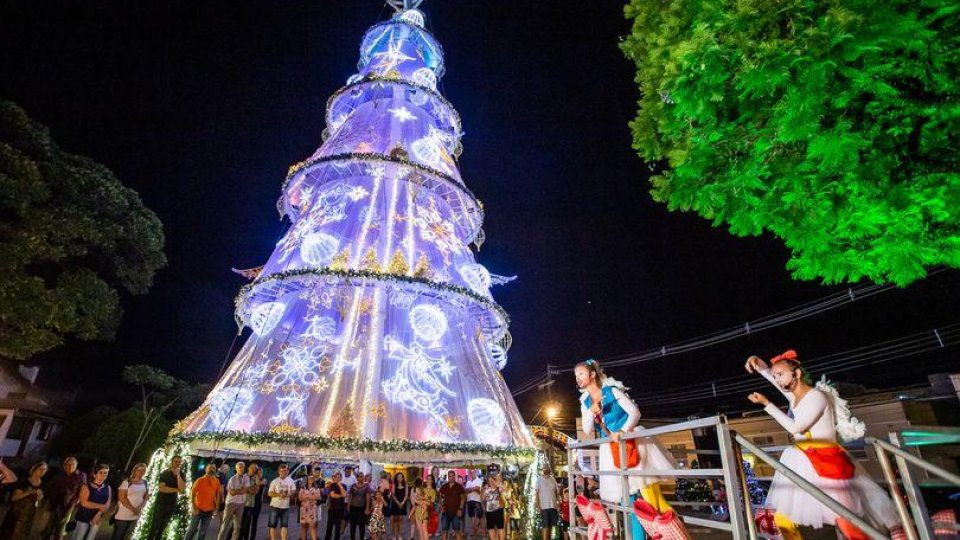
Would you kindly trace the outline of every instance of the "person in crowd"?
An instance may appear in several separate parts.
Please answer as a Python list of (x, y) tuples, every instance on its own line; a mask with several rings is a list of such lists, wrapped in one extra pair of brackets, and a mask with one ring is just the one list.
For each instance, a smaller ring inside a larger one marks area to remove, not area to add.
[(317, 502), (317, 524), (318, 536), (320, 532), (320, 523), (324, 523), (326, 517), (328, 505), (328, 493), (327, 484), (323, 476), (322, 470), (319, 464), (315, 470), (315, 475), (316, 479), (313, 485), (318, 489), (319, 495)]
[(437, 482), (440, 477), (440, 469), (436, 466), (432, 466), (428, 478), (433, 480), (432, 488), (436, 490), (440, 487)]
[(393, 489), (391, 494), (388, 509), (388, 514), (391, 526), (391, 540), (403, 540), (402, 525), (402, 520), (407, 513), (408, 491), (405, 476), (402, 472), (398, 472), (394, 475), (393, 484)]
[(306, 540), (308, 531), (312, 540), (317, 540), (317, 532), (319, 519), (318, 512), (318, 502), (321, 497), (321, 489), (318, 485), (319, 470), (315, 468), (305, 480), (303, 487), (299, 488), (298, 499), (300, 507), (299, 519), (300, 527), (300, 540)]
[(537, 508), (540, 514), (541, 534), (543, 540), (549, 540), (552, 538), (553, 528), (559, 524), (559, 514), (557, 506), (557, 496), (558, 486), (553, 476), (549, 463), (541, 469), (541, 475), (537, 480), (536, 493), (536, 497)]
[(148, 487), (144, 478), (147, 466), (144, 462), (134, 465), (128, 477), (122, 481), (118, 489), (118, 507), (113, 519), (114, 525), (112, 540), (129, 540), (149, 495)]
[(466, 499), (466, 495), (463, 485), (456, 481), (456, 471), (450, 470), (447, 475), (448, 481), (440, 489), (439, 493), (441, 501), (441, 510), (440, 521), (441, 539), (446, 540), (450, 530), (454, 530), (457, 540), (462, 540), (463, 531), (462, 522), (463, 510)]
[(344, 467), (344, 472), (341, 482), (346, 491), (347, 495), (345, 505), (344, 521), (342, 525), (343, 530), (346, 530), (348, 526), (347, 521), (349, 517), (349, 495), (353, 487), (357, 481), (357, 475), (354, 474), (354, 470), (352, 466), (348, 465)]
[[(388, 522), (390, 514), (389, 511), (390, 500), (393, 487), (391, 478), (389, 473), (385, 471), (381, 471), (375, 490), (372, 484), (372, 480), (370, 481), (371, 501), (373, 501), (376, 493), (381, 493), (383, 502), (381, 512), (383, 514), (385, 526)], [(369, 532), (369, 523), (370, 519), (368, 516), (368, 534)], [(367, 514), (372, 517), (372, 510)]]
[[(838, 441), (838, 432), (850, 440), (861, 438), (866, 429), (862, 422), (850, 416), (850, 411), (833, 388), (825, 383), (819, 383), (814, 387), (796, 352), (789, 350), (767, 362), (754, 355), (747, 359), (745, 368), (748, 373), (758, 373), (776, 387), (788, 401), (792, 416), (785, 414), (762, 394), (755, 391), (748, 396), (749, 401), (764, 407), (765, 411), (793, 436), (795, 444), (782, 451), (780, 462), (812, 483), (859, 516), (890, 529), (900, 525), (898, 514), (886, 492), (855, 465)], [(775, 521), (785, 540), (799, 540), (801, 536), (796, 525), (804, 525), (816, 528), (832, 523), (850, 540), (868, 539), (867, 535), (849, 521), (840, 517), (805, 491), (799, 488), (778, 471), (774, 476), (764, 506), (775, 509)]]
[(389, 473), (386, 471), (382, 471), (380, 474), (380, 479), (378, 484), (377, 489), (382, 492), (387, 493), (391, 491), (393, 487), (392, 484), (392, 480)]
[(438, 490), (440, 486), (438, 482), (438, 477), (431, 473), (427, 476), (426, 484), (436, 491)]
[(70, 540), (95, 540), (102, 518), (111, 505), (112, 501), (112, 494), (111, 487), (105, 483), (110, 469), (108, 465), (101, 464), (95, 468), (92, 480), (81, 487), (78, 504), (73, 516), (75, 527)]
[[(341, 481), (342, 477), (340, 472), (334, 472), (330, 482), (327, 486), (328, 508), (325, 535), (325, 540), (339, 540), (341, 534), (343, 518), (345, 511), (345, 506), (346, 490)], [(335, 536), (330, 535), (335, 531)]]
[(262, 470), (256, 463), (249, 463), (247, 470), (247, 475), (250, 479), (250, 484), (244, 498), (244, 507), (240, 530), (240, 540), (254, 540), (256, 535), (256, 530), (262, 506), (262, 490), (265, 482), (263, 478)]
[(227, 481), (226, 500), (221, 521), (221, 525), (218, 536), (218, 540), (225, 540), (228, 536), (233, 540), (239, 540), (246, 497), (250, 490), (250, 479), (246, 472), (246, 464), (241, 461), (235, 464), (235, 474)]
[(475, 537), (482, 534), (480, 530), (481, 522), (484, 515), (484, 511), (481, 499), (481, 492), (483, 485), (483, 481), (478, 475), (476, 470), (470, 469), (467, 474), (468, 476), (464, 485), (466, 496), (466, 520), (469, 527), (469, 536)]
[(62, 463), (62, 471), (49, 482), (45, 490), (45, 496), (51, 512), (45, 537), (51, 540), (61, 540), (65, 533), (66, 526), (70, 519), (71, 514), (78, 500), (80, 487), (88, 481), (85, 473), (79, 470), (77, 459), (73, 456), (67, 456)]
[(271, 499), (270, 506), (270, 512), (268, 524), (270, 540), (276, 540), (276, 529), (280, 528), (280, 540), (287, 540), (289, 511), (292, 498), (296, 492), (296, 484), (288, 475), (290, 470), (286, 464), (281, 464), (278, 469), (278, 477), (271, 482), (268, 491), (268, 495)]
[(348, 498), (350, 534), (351, 540), (356, 540), (356, 531), (359, 530), (360, 534), (359, 536), (360, 540), (365, 540), (367, 510), (370, 503), (370, 494), (367, 488), (365, 476), (362, 472), (356, 475), (356, 483), (349, 489)]
[(216, 465), (209, 463), (205, 469), (205, 475), (193, 482), (191, 489), (190, 501), (191, 517), (185, 537), (186, 540), (204, 540), (210, 520), (220, 505), (222, 494), (222, 490)]
[(487, 483), (481, 492), (481, 497), (485, 514), (485, 519), (486, 527), (490, 540), (505, 540), (506, 536), (505, 531), (505, 505), (500, 476), (497, 473), (488, 475)]
[(568, 537), (568, 533), (570, 526), (570, 515), (569, 490), (567, 486), (563, 486), (561, 490), (561, 497), (558, 503), (559, 507), (560, 519), (559, 526), (560, 538), (564, 539)]
[(219, 467), (217, 476), (221, 484), (222, 495), (220, 505), (218, 508), (218, 513), (222, 514), (224, 512), (227, 496), (227, 487), (231, 474), (231, 470), (226, 461), (223, 461)]
[(381, 490), (377, 489), (370, 500), (368, 531), (369, 531), (371, 540), (382, 540), (386, 531), (386, 519), (384, 515), (384, 509), (387, 504), (384, 494), (386, 490)]
[[(605, 375), (598, 362), (591, 359), (577, 364), (575, 368), (575, 381), (580, 391), (581, 415), (583, 431), (598, 437), (610, 437), (611, 442), (600, 445), (599, 454), (599, 470), (604, 471), (620, 470), (620, 444), (626, 445), (627, 469), (641, 471), (671, 470), (676, 465), (663, 448), (652, 439), (630, 439), (621, 443), (622, 435), (641, 428), (639, 424), (640, 413), (636, 405), (626, 393), (626, 389), (621, 382)], [(650, 476), (630, 476), (628, 482), (630, 492), (640, 491), (641, 497), (660, 512), (672, 509), (662, 494), (659, 483), (663, 478)], [(619, 502), (622, 496), (622, 476), (602, 475), (600, 479), (600, 499), (610, 502)]]
[(163, 540), (163, 534), (175, 511), (178, 497), (185, 489), (185, 483), (181, 474), (182, 458), (175, 455), (171, 460), (170, 467), (159, 475), (156, 499), (151, 525), (146, 540)]
[(0, 538), (16, 540), (25, 540), (34, 538), (33, 529), (38, 511), (44, 499), (44, 492), (42, 488), (42, 480), (48, 469), (46, 463), (38, 462), (31, 466), (26, 477), (15, 483), (10, 498), (10, 506), (0, 530)]
[(411, 521), (416, 532), (418, 540), (429, 540), (428, 524), (430, 511), (435, 503), (436, 497), (436, 492), (428, 481), (426, 484), (421, 478), (416, 478), (411, 497), (413, 504), (411, 512)]

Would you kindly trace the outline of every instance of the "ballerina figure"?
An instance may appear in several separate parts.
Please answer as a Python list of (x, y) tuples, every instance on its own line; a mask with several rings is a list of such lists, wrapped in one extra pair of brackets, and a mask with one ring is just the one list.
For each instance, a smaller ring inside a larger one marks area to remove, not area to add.
[[(900, 525), (898, 514), (886, 492), (855, 465), (838, 441), (838, 431), (844, 440), (853, 440), (863, 437), (865, 430), (863, 423), (851, 417), (845, 401), (824, 380), (813, 386), (795, 351), (789, 350), (770, 360), (769, 365), (757, 356), (749, 357), (744, 368), (750, 373), (758, 373), (773, 384), (787, 398), (793, 417), (787, 415), (760, 393), (753, 392), (747, 397), (751, 402), (764, 406), (764, 410), (794, 437), (795, 444), (785, 449), (781, 455), (780, 462), (812, 483), (842, 505), (869, 521), (890, 529)], [(797, 525), (821, 528), (825, 523), (834, 525), (850, 540), (869, 539), (864, 533), (847, 520), (840, 517), (777, 471), (774, 477), (764, 505), (775, 509), (775, 521), (785, 540), (801, 540)]]
[[(599, 364), (593, 359), (578, 363), (575, 367), (576, 383), (581, 392), (580, 400), (583, 431), (601, 437), (609, 435), (615, 443), (603, 443), (599, 450), (599, 470), (610, 471), (619, 469), (619, 451), (614, 452), (613, 446), (620, 443), (621, 434), (643, 428), (638, 425), (640, 413), (636, 405), (626, 393), (626, 389), (621, 382), (605, 375)], [(653, 438), (647, 439), (634, 439), (627, 441), (627, 469), (649, 471), (675, 469), (675, 463)], [(664, 478), (645, 476), (630, 476), (629, 481), (629, 493), (639, 490), (642, 498), (662, 513), (672, 508), (661, 493), (659, 484)], [(609, 502), (619, 502), (622, 496), (622, 479), (618, 476), (600, 475), (599, 498)]]

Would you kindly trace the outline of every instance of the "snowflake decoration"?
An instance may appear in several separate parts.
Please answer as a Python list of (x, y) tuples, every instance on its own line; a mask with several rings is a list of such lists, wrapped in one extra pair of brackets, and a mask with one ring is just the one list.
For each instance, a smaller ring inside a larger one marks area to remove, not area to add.
[(405, 122), (416, 118), (406, 107), (400, 106), (402, 107), (388, 109), (394, 118), (401, 123), (405, 123)]
[(455, 227), (450, 221), (443, 219), (437, 207), (436, 199), (430, 198), (428, 206), (420, 205), (415, 205), (416, 213), (415, 221), (422, 239), (431, 243), (439, 250), (444, 260), (445, 264), (450, 265), (450, 253), (463, 253), (463, 244), (455, 233)]
[(300, 385), (309, 386), (313, 385), (319, 377), (319, 364), (315, 349), (304, 347), (288, 347), (281, 355), (281, 359), (274, 361), (267, 370), (273, 376), (268, 383), (275, 387), (279, 387), (285, 391), (290, 392), (298, 391)]
[(311, 387), (312, 390), (317, 393), (321, 393), (325, 391), (329, 388), (330, 384), (326, 377), (320, 377)]
[(414, 58), (402, 52), (401, 49), (402, 41), (390, 41), (387, 51), (373, 55), (377, 62), (373, 67), (381, 74), (387, 73), (403, 63), (414, 59)]

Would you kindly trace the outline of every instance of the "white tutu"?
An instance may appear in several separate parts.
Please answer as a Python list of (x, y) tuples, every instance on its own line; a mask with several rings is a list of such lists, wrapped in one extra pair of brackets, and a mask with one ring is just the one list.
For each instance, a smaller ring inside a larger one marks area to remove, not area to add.
[[(888, 529), (901, 523), (895, 507), (887, 492), (866, 475), (860, 468), (856, 468), (854, 477), (848, 480), (824, 478), (818, 475), (810, 460), (801, 449), (791, 446), (783, 451), (780, 462), (816, 486), (842, 505), (875, 525), (880, 525)], [(820, 528), (825, 524), (833, 525), (839, 516), (777, 471), (774, 477), (764, 506), (784, 515), (796, 524)]]
[[(636, 439), (640, 460), (637, 466), (631, 469), (647, 471), (666, 470), (675, 468), (675, 463), (654, 438), (645, 438), (643, 439)], [(621, 477), (601, 475), (599, 479), (599, 495), (602, 500), (609, 502), (620, 502), (622, 497)], [(599, 446), (599, 467), (601, 471), (607, 471), (618, 470), (614, 463), (610, 444), (606, 443)], [(646, 476), (631, 476), (629, 480), (630, 493), (649, 485), (668, 480), (665, 478)], [(643, 428), (637, 425), (637, 431)]]

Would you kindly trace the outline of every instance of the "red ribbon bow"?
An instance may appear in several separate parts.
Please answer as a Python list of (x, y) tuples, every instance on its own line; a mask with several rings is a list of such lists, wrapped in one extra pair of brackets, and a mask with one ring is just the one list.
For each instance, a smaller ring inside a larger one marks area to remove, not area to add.
[(790, 349), (786, 351), (779, 355), (774, 357), (770, 360), (770, 364), (773, 365), (781, 361), (788, 360), (797, 361), (798, 356), (795, 350)]

